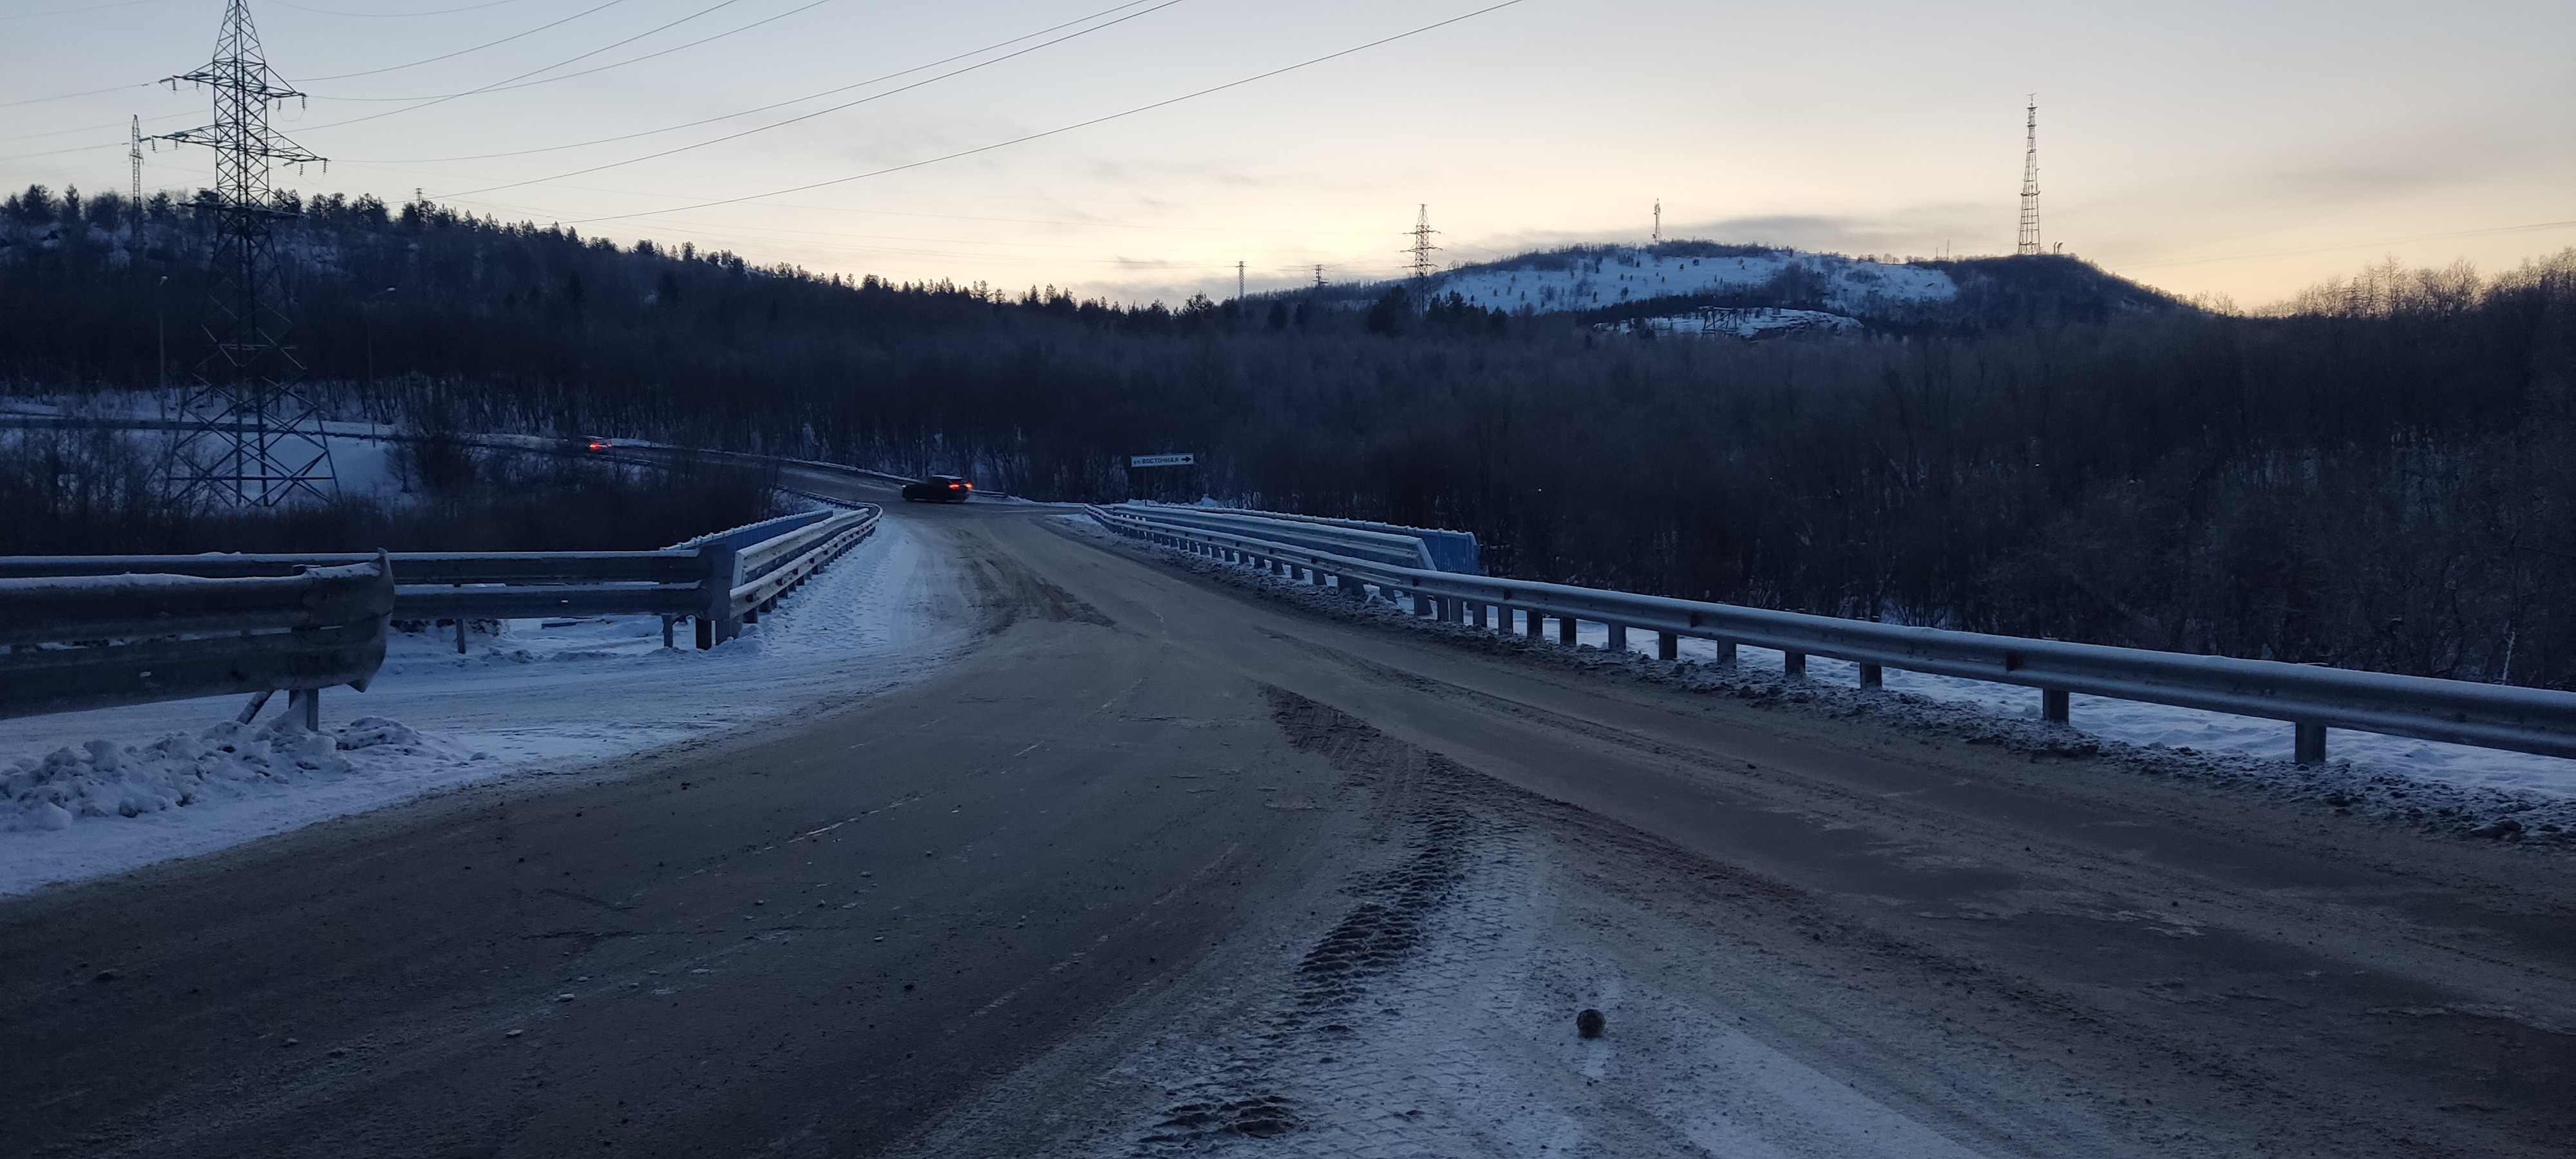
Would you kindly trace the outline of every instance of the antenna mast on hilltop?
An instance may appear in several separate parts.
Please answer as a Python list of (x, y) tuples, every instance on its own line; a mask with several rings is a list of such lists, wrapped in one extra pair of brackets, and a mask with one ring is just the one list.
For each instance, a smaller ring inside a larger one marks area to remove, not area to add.
[(195, 71), (165, 80), (175, 89), (180, 80), (212, 89), (214, 124), (159, 138), (211, 147), (216, 153), (217, 179), (210, 211), (214, 229), (202, 326), (211, 346), (179, 411), (187, 425), (172, 447), (168, 473), (174, 499), (200, 499), (240, 507), (272, 507), (297, 496), (320, 499), (337, 486), (318, 411), (290, 387), (304, 369), (283, 341), (287, 328), (285, 277), (272, 234), (274, 221), (297, 215), (280, 207), (271, 180), (272, 164), (325, 162), (270, 128), (269, 113), (286, 99), (304, 99), (267, 65), (245, 0), (230, 0), (212, 62)]
[(1437, 232), (1428, 225), (1427, 207), (1426, 203), (1421, 205), (1412, 235), (1414, 239), (1411, 249), (1410, 275), (1418, 285), (1426, 283), (1434, 269), (1431, 254), (1439, 248), (1430, 244), (1429, 238)]
[(133, 115), (130, 124), (129, 156), (131, 171), (131, 192), (128, 210), (133, 216), (131, 248), (139, 250), (144, 217), (142, 195), (143, 139), (139, 129), (139, 115)]
[(2040, 235), (2038, 170), (2036, 152), (2036, 113), (2035, 94), (2031, 94), (2026, 112), (2026, 156), (2025, 177), (2021, 197), (2021, 215), (2016, 253), (2020, 255), (2034, 255), (2042, 252)]
[(1659, 198), (1655, 200), (1653, 209), (1654, 221), (1652, 240), (1660, 244), (1660, 218), (1661, 210)]

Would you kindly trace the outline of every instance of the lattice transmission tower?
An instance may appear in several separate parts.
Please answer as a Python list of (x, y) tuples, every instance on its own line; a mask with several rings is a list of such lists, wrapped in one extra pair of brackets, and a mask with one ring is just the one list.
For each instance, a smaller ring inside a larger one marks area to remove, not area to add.
[(2026, 154), (2025, 177), (2021, 197), (2021, 212), (2016, 254), (2034, 255), (2042, 252), (2040, 231), (2038, 170), (2036, 144), (2036, 113), (2035, 94), (2031, 94), (2026, 112)]
[(325, 161), (271, 129), (269, 113), (283, 101), (304, 99), (267, 65), (245, 0), (230, 0), (212, 61), (201, 69), (166, 79), (173, 89), (183, 80), (212, 90), (213, 124), (159, 138), (214, 149), (217, 173), (213, 199), (199, 208), (213, 219), (208, 282), (201, 323), (210, 348), (197, 365), (178, 414), (185, 425), (174, 440), (167, 470), (173, 498), (245, 507), (271, 507), (295, 498), (324, 499), (337, 485), (318, 410), (292, 387), (304, 369), (286, 343), (288, 291), (272, 228), (277, 220), (297, 215), (280, 207), (271, 178), (272, 166)]
[(142, 197), (143, 137), (140, 132), (138, 115), (133, 115), (130, 120), (129, 158), (131, 171), (131, 189), (128, 210), (132, 223), (129, 249), (139, 254), (145, 216)]
[(1420, 206), (1416, 225), (1412, 231), (1413, 243), (1409, 251), (1411, 276), (1418, 288), (1426, 285), (1435, 268), (1431, 255), (1440, 248), (1430, 243), (1430, 237), (1439, 232), (1428, 226), (1427, 203)]

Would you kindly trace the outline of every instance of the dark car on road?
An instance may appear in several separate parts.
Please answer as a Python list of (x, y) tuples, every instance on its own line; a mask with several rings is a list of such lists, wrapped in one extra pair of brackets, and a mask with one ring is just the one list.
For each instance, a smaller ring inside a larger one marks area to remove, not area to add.
[(909, 501), (936, 502), (965, 502), (973, 495), (973, 484), (963, 478), (947, 475), (932, 475), (922, 480), (906, 484), (901, 489), (902, 498)]

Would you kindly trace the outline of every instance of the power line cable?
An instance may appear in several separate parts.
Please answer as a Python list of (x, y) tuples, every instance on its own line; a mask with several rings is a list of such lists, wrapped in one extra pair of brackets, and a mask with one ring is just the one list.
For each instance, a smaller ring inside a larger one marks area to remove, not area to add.
[(172, 0), (121, 0), (121, 2), (95, 5), (84, 5), (25, 13), (18, 13), (0, 16), (0, 20), (15, 20), (67, 14), (85, 14), (103, 10), (148, 4), (172, 2)]
[(704, 141), (546, 177), (506, 183), (454, 194), (461, 197), (554, 181), (655, 160), (765, 132), (890, 97), (1032, 53), (1172, 7), (1185, 0), (1163, 0), (1153, 6), (1019, 50), (869, 96)]
[(318, 97), (323, 100), (355, 103), (425, 101), (514, 90), (573, 79), (653, 59), (739, 34), (820, 6), (833, 0), (812, 0), (802, 6), (706, 37), (632, 58), (568, 74), (520, 83), (486, 86), (464, 93), (393, 97)]
[(1026, 40), (1085, 23), (1149, 1), (1131, 0), (1120, 5), (1054, 26), (893, 73), (754, 108), (670, 126), (573, 143), (498, 153), (437, 158), (393, 159), (356, 163), (390, 165), (443, 163), (504, 158), (581, 148), (673, 132), (748, 116), (865, 87), (1010, 46)]
[[(443, 96), (414, 105), (336, 122), (307, 127), (307, 131), (335, 128), (401, 114), (494, 90), (611, 50), (705, 16), (742, 0), (721, 0), (717, 4), (657, 27), (591, 51), (474, 89)], [(623, 0), (608, 0), (615, 4)]]
[[(1226, 225), (1173, 225), (1091, 220), (1026, 219), (967, 215), (918, 213), (779, 202), (771, 204), (776, 208), (808, 209), (837, 214), (929, 220), (1034, 225), (1057, 227), (1195, 233), (1286, 235), (1303, 237), (1324, 236), (1375, 237), (1384, 233), (1383, 229), (1333, 229), (1254, 227)], [(469, 201), (459, 196), (445, 200), (509, 214), (543, 216), (541, 209), (494, 201)], [(630, 194), (633, 190), (580, 186), (563, 187), (579, 191)]]
[(573, 225), (625, 219), (655, 213), (675, 213), (717, 207), (840, 185), (998, 150), (1122, 119), (1268, 79), (1440, 29), (1523, 3), (1525, 0), (1505, 0), (1487, 7), (1353, 47), (1183, 95), (1008, 140), (845, 177), (771, 191), (634, 214), (603, 215), (564, 223)]
[(624, 2), (624, 0), (606, 0), (606, 2), (540, 26), (481, 44), (432, 57), (396, 65), (345, 74), (304, 78), (300, 83), (324, 82), (383, 74), (455, 58), (518, 40), (581, 18)]
[(0, 108), (7, 108), (123, 91), (130, 89), (151, 87), (152, 82), (136, 82), (80, 92), (43, 97), (29, 98), (7, 102), (0, 102)]
[(339, 17), (379, 19), (412, 18), (447, 15), (517, 3), (521, 0), (487, 0), (483, 3), (425, 12), (381, 13), (346, 12), (312, 7), (291, 3), (286, 0), (270, 0), (282, 7), (310, 13)]
[[(30, 140), (79, 133), (96, 132), (119, 127), (125, 127), (125, 123), (104, 123), (4, 137), (0, 137), (0, 142)], [(158, 124), (174, 120), (199, 119), (202, 113), (190, 112), (157, 116), (150, 119), (150, 123)]]

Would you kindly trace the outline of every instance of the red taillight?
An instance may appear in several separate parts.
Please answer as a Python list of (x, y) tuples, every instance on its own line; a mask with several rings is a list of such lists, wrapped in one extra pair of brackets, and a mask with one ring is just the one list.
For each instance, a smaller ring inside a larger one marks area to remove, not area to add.
[(965, 489), (972, 490), (973, 486), (971, 482), (964, 482), (959, 485)]
[(588, 449), (595, 451), (605, 449), (611, 445), (607, 442), (598, 440), (593, 440), (588, 442)]
[(948, 490), (958, 490), (966, 485), (956, 482), (952, 482), (947, 485)]

